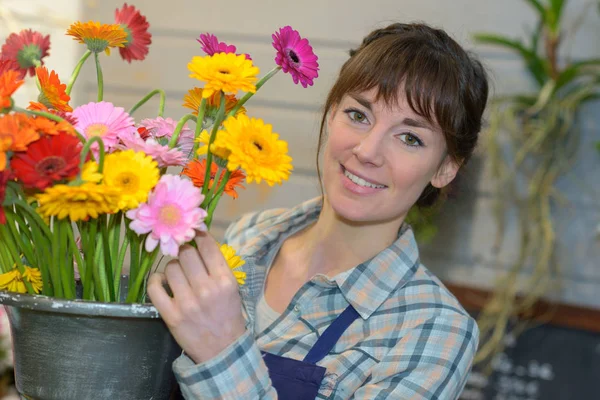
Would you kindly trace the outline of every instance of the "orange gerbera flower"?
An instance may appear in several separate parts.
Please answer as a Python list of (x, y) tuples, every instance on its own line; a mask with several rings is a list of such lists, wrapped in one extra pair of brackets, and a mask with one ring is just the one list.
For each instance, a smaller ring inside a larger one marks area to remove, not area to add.
[[(2, 172), (6, 169), (7, 161), (7, 152), (10, 151), (13, 140), (11, 135), (4, 134), (0, 132), (0, 177), (3, 177)], [(0, 207), (0, 211), (2, 211), (2, 207)]]
[[(203, 186), (206, 169), (206, 159), (200, 160), (194, 159), (189, 162), (183, 170), (181, 174), (188, 176), (192, 181), (195, 186), (200, 188)], [(245, 174), (239, 169), (232, 172), (229, 179), (225, 185), (224, 192), (228, 195), (235, 199), (239, 196), (236, 191), (236, 187), (245, 188), (242, 184), (245, 178)], [(210, 181), (208, 187), (211, 188), (214, 183), (214, 180), (217, 173), (217, 166), (213, 161), (211, 168)], [(218, 184), (220, 185), (224, 174), (221, 174)]]
[[(188, 92), (184, 97), (184, 107), (189, 108), (193, 110), (192, 114), (198, 116), (198, 110), (200, 106), (202, 98), (203, 89), (196, 87), (188, 91)], [(207, 109), (206, 116), (215, 117), (220, 105), (221, 96), (220, 92), (215, 92), (214, 94), (207, 98)], [(233, 94), (225, 94), (225, 114), (227, 115), (235, 106), (238, 100)], [(246, 110), (243, 106), (236, 112), (236, 116), (241, 113), (246, 113)]]
[(0, 134), (6, 137), (11, 137), (11, 142), (9, 150), (14, 152), (19, 151), (26, 151), (29, 143), (39, 139), (40, 135), (31, 125), (27, 116), (23, 114), (7, 114), (0, 116)]
[(11, 107), (11, 97), (16, 90), (24, 83), (24, 80), (20, 79), (21, 72), (13, 70), (9, 70), (0, 75), (0, 110)]
[[(36, 68), (36, 72), (40, 85), (40, 94), (38, 98), (38, 102), (49, 108), (65, 112), (69, 112), (73, 111), (72, 107), (67, 103), (70, 101), (70, 97), (66, 92), (66, 84), (62, 84), (58, 76), (55, 71), (48, 72), (47, 68), (43, 66)], [(29, 106), (34, 109), (39, 106), (32, 106), (34, 103)]]
[(72, 36), (81, 43), (86, 44), (89, 50), (95, 53), (99, 53), (105, 51), (107, 55), (110, 55), (110, 48), (115, 47), (124, 47), (127, 42), (128, 34), (119, 24), (102, 24), (99, 22), (91, 21), (84, 23), (78, 21), (71, 25), (67, 31), (67, 35)]
[[(67, 121), (56, 122), (47, 118), (38, 116), (39, 117), (30, 117), (29, 122), (32, 128), (37, 132), (41, 134), (52, 135), (52, 136), (56, 135), (60, 133), (66, 133), (71, 135), (75, 135), (75, 131), (73, 126)], [(48, 111), (47, 109), (43, 109), (40, 111)], [(36, 109), (31, 107), (31, 103), (29, 109)]]

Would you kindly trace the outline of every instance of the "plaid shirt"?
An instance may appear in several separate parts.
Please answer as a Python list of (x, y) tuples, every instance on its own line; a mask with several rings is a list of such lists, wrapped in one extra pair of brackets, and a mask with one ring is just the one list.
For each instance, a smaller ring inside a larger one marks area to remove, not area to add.
[(245, 216), (229, 227), (225, 235), (226, 241), (236, 249), (246, 262), (242, 268), (247, 274), (246, 284), (240, 288), (247, 321), (247, 332), (212, 360), (196, 365), (184, 354), (174, 362), (173, 369), (186, 399), (277, 399), (261, 354), (261, 350), (290, 358), (302, 360), (323, 332), (350, 303), (361, 316), (344, 333), (328, 356), (319, 362), (327, 371), (319, 391), (318, 399), (457, 399), (463, 388), (478, 344), (478, 330), (476, 324), (451, 293), (419, 261), (417, 246), (411, 228), (404, 223), (395, 242), (372, 259), (331, 278), (319, 273), (300, 288), (280, 317), (269, 327), (254, 337), (255, 306), (260, 297), (269, 267), (283, 240), (317, 220), (322, 202), (317, 197), (289, 210), (281, 209), (266, 211)]

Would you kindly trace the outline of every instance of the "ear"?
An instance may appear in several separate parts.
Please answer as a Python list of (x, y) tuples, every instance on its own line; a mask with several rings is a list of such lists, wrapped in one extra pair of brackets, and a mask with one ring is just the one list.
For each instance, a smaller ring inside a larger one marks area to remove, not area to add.
[(431, 181), (432, 186), (440, 189), (452, 182), (456, 175), (460, 167), (460, 164), (451, 159), (451, 156), (447, 155), (438, 169)]

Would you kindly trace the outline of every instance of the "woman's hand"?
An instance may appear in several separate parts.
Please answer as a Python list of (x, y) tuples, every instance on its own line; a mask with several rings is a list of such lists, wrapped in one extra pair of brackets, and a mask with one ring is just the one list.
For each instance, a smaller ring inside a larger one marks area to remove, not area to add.
[[(167, 263), (164, 274), (154, 274), (150, 277), (147, 290), (152, 302), (155, 306), (176, 340), (188, 356), (196, 363), (202, 363), (217, 355), (245, 332), (245, 322), (242, 312), (242, 305), (237, 282), (221, 253), (217, 243), (207, 232), (199, 232), (195, 238), (198, 250), (187, 244), (180, 248), (178, 258)], [(173, 294), (173, 298), (168, 294), (163, 286), (165, 278)]]

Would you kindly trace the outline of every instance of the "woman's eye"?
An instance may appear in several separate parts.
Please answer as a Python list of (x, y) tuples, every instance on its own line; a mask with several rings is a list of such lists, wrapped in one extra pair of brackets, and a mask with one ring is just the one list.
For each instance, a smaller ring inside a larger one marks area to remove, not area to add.
[(357, 110), (351, 109), (347, 109), (349, 110), (345, 110), (346, 113), (353, 122), (360, 123), (364, 123), (368, 121), (366, 115), (363, 113)]
[(414, 135), (409, 133), (405, 133), (405, 134), (400, 135), (401, 140), (407, 145), (413, 147), (418, 147), (423, 145), (422, 141), (417, 137)]

